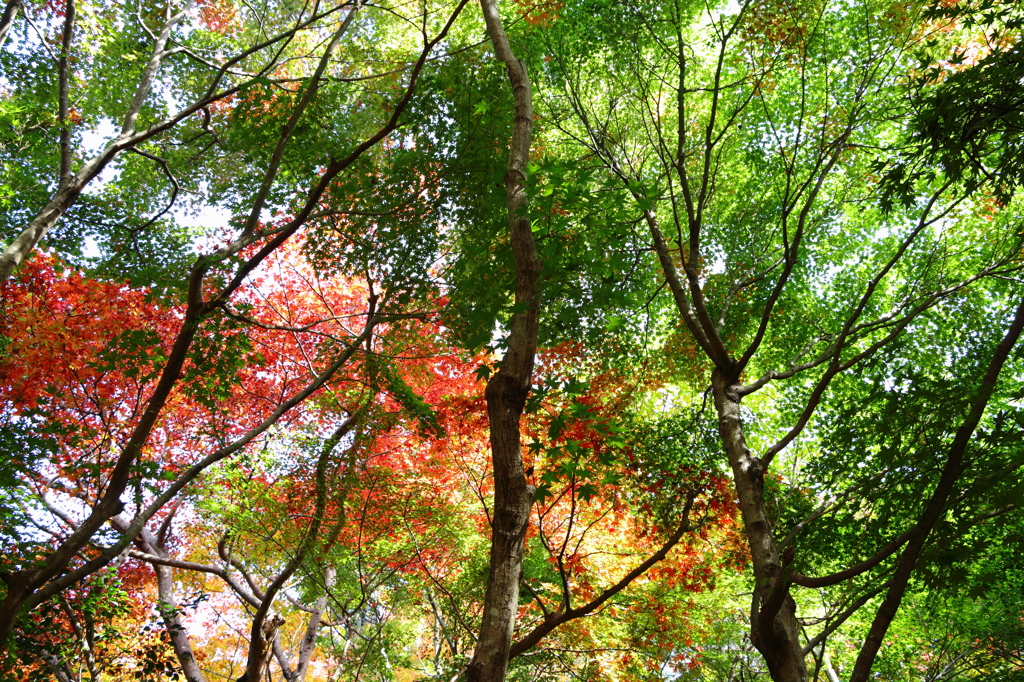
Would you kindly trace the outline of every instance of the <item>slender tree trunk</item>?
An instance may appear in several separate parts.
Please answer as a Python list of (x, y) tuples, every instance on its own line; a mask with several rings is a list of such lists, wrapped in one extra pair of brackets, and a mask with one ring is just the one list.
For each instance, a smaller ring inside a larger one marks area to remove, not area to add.
[(829, 682), (840, 682), (840, 678), (833, 667), (827, 649), (823, 646), (823, 660), (824, 666)]
[(75, 682), (75, 677), (66, 663), (56, 656), (45, 649), (40, 649), (41, 656), (46, 662), (54, 678), (59, 682)]
[(522, 460), (520, 420), (531, 384), (537, 341), (540, 302), (538, 284), (540, 266), (526, 209), (525, 174), (532, 134), (533, 116), (529, 78), (524, 63), (516, 58), (510, 47), (494, 0), (480, 0), (495, 55), (506, 64), (514, 98), (515, 114), (507, 171), (505, 177), (511, 244), (515, 263), (516, 279), (515, 303), (524, 309), (513, 316), (507, 350), (499, 369), (489, 380), (485, 393), (488, 409), (495, 492), (489, 574), (480, 633), (466, 676), (470, 682), (501, 682), (505, 678), (511, 641), (517, 613), (525, 533), (535, 490), (526, 481)]
[[(83, 613), (84, 619), (80, 620), (62, 595), (60, 601), (60, 606), (66, 616), (68, 624), (75, 636), (81, 649), (81, 656), (85, 662), (85, 667), (88, 671), (90, 680), (100, 680), (100, 674), (94, 652), (93, 639), (90, 635), (90, 630), (87, 612)], [(82, 676), (82, 666), (79, 662), (77, 675)]]
[[(156, 576), (158, 595), (157, 609), (163, 621), (174, 651), (185, 677), (186, 682), (207, 682), (197, 662), (185, 626), (181, 619), (174, 593), (173, 568), (164, 564), (150, 563)], [(134, 540), (135, 546), (145, 554), (169, 560), (170, 555), (166, 548), (163, 533), (155, 534), (144, 528)], [(121, 534), (127, 533), (130, 521), (118, 516), (111, 519), (111, 525)]]
[[(246, 673), (238, 678), (238, 682), (258, 682), (266, 668), (279, 630), (285, 621), (280, 615), (270, 612), (276, 595), (319, 543), (329, 546), (333, 544), (345, 524), (345, 513), (322, 538), (320, 533), (324, 520), (324, 515), (329, 493), (326, 473), (330, 458), (335, 448), (360, 420), (361, 412), (357, 411), (344, 421), (325, 442), (321, 450), (314, 473), (315, 487), (315, 501), (310, 523), (296, 552), (272, 581), (261, 597), (262, 603), (253, 616)], [(319, 614), (315, 623), (311, 621), (312, 635), (306, 661), (307, 666), (312, 645), (315, 641), (315, 631), (319, 624)], [(369, 307), (368, 318), (372, 320), (376, 312), (376, 295), (371, 295)], [(343, 509), (348, 487), (347, 482), (342, 489), (338, 505)], [(355, 453), (355, 444), (348, 452)], [(368, 347), (371, 340), (367, 334)], [(351, 471), (352, 460), (348, 460)]]
[(304, 682), (315, 646), (317, 633), (323, 614), (327, 607), (327, 594), (334, 585), (336, 580), (336, 568), (328, 566), (323, 569), (324, 586), (325, 590), (315, 604), (313, 611), (310, 615), (305, 634), (300, 644), (299, 653), (299, 659), (291, 682)]
[[(177, 659), (187, 682), (207, 682), (197, 662), (174, 595), (173, 568), (163, 565), (151, 564), (156, 575), (158, 592), (158, 610), (163, 621)], [(140, 538), (140, 545), (144, 551), (166, 559), (170, 555), (151, 533), (144, 531)]]
[(1, 50), (7, 38), (9, 32), (16, 18), (19, 11), (22, 7), (22, 0), (8, 0), (5, 6), (4, 11), (0, 20), (0, 48)]
[[(153, 567), (157, 577), (158, 593), (158, 608), (180, 666), (187, 682), (205, 682), (205, 678), (197, 662), (175, 600), (173, 586), (173, 569), (167, 566), (154, 564)], [(166, 551), (161, 551), (157, 556), (166, 556)]]
[(60, 127), (60, 168), (58, 176), (58, 187), (62, 188), (71, 180), (71, 164), (73, 151), (71, 145), (71, 123), (69, 119), (70, 105), (70, 76), (71, 46), (74, 36), (76, 16), (76, 7), (75, 0), (65, 0), (65, 13), (61, 49), (58, 65), (59, 86), (58, 91), (58, 119)]
[(880, 605), (862, 647), (850, 678), (850, 682), (865, 682), (869, 679), (872, 666), (891, 622), (895, 618), (918, 558), (932, 529), (945, 512), (950, 495), (966, 466), (964, 459), (967, 447), (987, 407), (1003, 367), (1024, 329), (1024, 299), (1017, 309), (1013, 320), (1004, 337), (996, 348), (969, 412), (956, 433), (939, 480), (896, 566), (895, 572), (884, 599)]
[(789, 593), (788, 572), (780, 559), (764, 501), (764, 469), (760, 460), (751, 454), (746, 445), (740, 413), (740, 397), (736, 389), (739, 383), (715, 369), (712, 376), (713, 393), (719, 420), (719, 430), (732, 470), (746, 535), (754, 568), (756, 594), (751, 615), (751, 640), (767, 662), (772, 679), (776, 682), (806, 682), (807, 675), (800, 639), (800, 627), (795, 615), (795, 603)]

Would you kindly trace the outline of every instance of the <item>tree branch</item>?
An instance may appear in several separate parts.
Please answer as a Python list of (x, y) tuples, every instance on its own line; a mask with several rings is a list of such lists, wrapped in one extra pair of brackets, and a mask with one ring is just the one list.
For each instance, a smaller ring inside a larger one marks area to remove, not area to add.
[(964, 468), (964, 457), (966, 449), (995, 389), (1001, 371), (1024, 329), (1024, 300), (1021, 300), (1007, 333), (996, 348), (969, 412), (956, 433), (940, 478), (935, 489), (917, 523), (896, 568), (891, 584), (865, 639), (851, 675), (850, 682), (866, 682), (870, 675), (870, 670), (890, 624), (897, 612), (920, 553), (930, 532), (944, 511), (949, 497)]
[(863, 573), (876, 566), (900, 549), (912, 536), (913, 528), (896, 537), (871, 557), (859, 563), (844, 570), (823, 577), (809, 577), (794, 572), (791, 577), (792, 582), (803, 587), (814, 588), (826, 587), (838, 584)]
[(675, 532), (660, 549), (631, 571), (614, 585), (606, 589), (599, 595), (589, 602), (574, 609), (558, 612), (551, 617), (545, 617), (544, 621), (529, 633), (510, 647), (509, 658), (511, 659), (525, 652), (537, 644), (548, 634), (563, 623), (585, 616), (595, 611), (612, 597), (619, 593), (653, 566), (664, 559), (672, 548), (676, 546), (685, 533), (692, 531), (700, 525), (692, 526), (689, 517), (696, 494), (689, 494), (685, 505), (681, 524)]

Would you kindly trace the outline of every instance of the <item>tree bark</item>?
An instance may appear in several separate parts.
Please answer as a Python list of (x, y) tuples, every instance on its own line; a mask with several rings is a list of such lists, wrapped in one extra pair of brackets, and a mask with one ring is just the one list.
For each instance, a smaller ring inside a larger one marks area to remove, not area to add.
[(285, 619), (277, 614), (272, 614), (267, 618), (260, 618), (258, 628), (254, 627), (250, 638), (249, 649), (249, 657), (247, 661), (246, 671), (234, 682), (252, 682), (260, 680), (265, 672), (268, 680), (270, 676), (268, 667), (273, 651), (273, 643), (277, 637), (281, 626), (285, 623)]
[[(207, 682), (197, 662), (174, 596), (173, 579), (173, 569), (167, 565), (151, 564), (156, 575), (158, 591), (158, 608), (177, 659), (187, 682)], [(147, 542), (142, 543), (146, 551), (165, 558), (169, 556), (165, 549), (149, 542), (150, 537), (146, 537)], [(147, 531), (144, 536), (150, 536)]]
[(712, 373), (712, 384), (721, 438), (733, 472), (733, 476), (754, 569), (756, 598), (751, 617), (751, 641), (763, 656), (774, 682), (806, 682), (807, 675), (800, 639), (800, 627), (795, 615), (795, 603), (789, 593), (788, 571), (780, 559), (764, 501), (764, 469), (760, 460), (751, 454), (746, 444), (740, 413), (740, 396), (737, 390), (738, 382), (717, 369)]
[(0, 17), (0, 48), (1, 50), (11, 29), (19, 11), (22, 7), (22, 0), (8, 0), (5, 6), (3, 14)]
[(76, 9), (75, 0), (66, 0), (61, 50), (58, 65), (59, 86), (58, 99), (58, 118), (60, 129), (60, 168), (58, 178), (58, 187), (63, 187), (70, 181), (72, 156), (73, 151), (71, 145), (71, 123), (69, 119), (70, 105), (70, 77), (71, 45), (73, 41), (76, 17)]
[(489, 379), (485, 393), (488, 411), (495, 491), (489, 573), (479, 639), (465, 675), (470, 682), (500, 682), (505, 679), (512, 635), (517, 615), (525, 533), (535, 490), (527, 484), (522, 460), (520, 420), (531, 385), (537, 342), (540, 305), (538, 285), (540, 266), (526, 209), (526, 172), (533, 127), (532, 99), (526, 66), (512, 52), (494, 0), (480, 0), (495, 55), (505, 63), (513, 92), (515, 113), (508, 167), (505, 177), (511, 247), (513, 252), (516, 276), (515, 303), (521, 311), (513, 315), (507, 350), (498, 371)]
[(327, 605), (327, 594), (336, 582), (336, 571), (334, 567), (328, 566), (323, 569), (324, 594), (319, 597), (309, 618), (306, 631), (300, 644), (299, 653), (299, 659), (291, 682), (304, 682), (315, 647), (317, 632)]
[[(156, 575), (158, 595), (157, 608), (163, 621), (177, 659), (187, 682), (207, 682), (196, 660), (174, 596), (173, 577), (173, 567), (167, 564), (149, 561)], [(134, 543), (143, 556), (169, 562), (170, 555), (166, 548), (165, 530), (170, 521), (169, 516), (160, 532), (156, 534), (145, 528), (134, 538)], [(119, 532), (123, 534), (128, 532), (130, 521), (120, 516), (111, 519), (111, 525)]]

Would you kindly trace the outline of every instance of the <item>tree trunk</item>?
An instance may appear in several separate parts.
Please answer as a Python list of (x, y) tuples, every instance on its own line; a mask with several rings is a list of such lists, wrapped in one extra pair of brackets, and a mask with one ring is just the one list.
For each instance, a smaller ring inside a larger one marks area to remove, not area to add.
[(248, 659), (245, 672), (234, 682), (259, 682), (265, 674), (269, 678), (268, 666), (273, 652), (273, 643), (278, 634), (280, 628), (285, 622), (284, 618), (277, 614), (270, 614), (269, 617), (259, 619), (258, 626), (252, 629), (249, 645)]
[(466, 677), (472, 682), (501, 682), (505, 677), (511, 642), (518, 609), (519, 585), (521, 575), (525, 536), (534, 490), (526, 482), (520, 449), (519, 422), (527, 391), (511, 377), (496, 375), (488, 384), (486, 392), (490, 424), (495, 490), (489, 575), (480, 634)]
[(772, 679), (776, 682), (806, 682), (807, 675), (800, 639), (800, 627), (795, 616), (795, 603), (789, 593), (788, 571), (784, 565), (788, 560), (781, 563), (764, 502), (764, 470), (760, 460), (751, 454), (746, 445), (740, 413), (740, 397), (736, 389), (739, 383), (715, 369), (712, 376), (713, 393), (719, 420), (719, 431), (731, 466), (755, 575), (755, 597), (751, 615), (751, 641), (766, 660)]
[(531, 385), (537, 341), (540, 300), (537, 286), (540, 266), (526, 209), (526, 167), (532, 135), (533, 117), (529, 77), (524, 64), (515, 57), (510, 47), (493, 0), (480, 0), (495, 55), (506, 64), (514, 95), (515, 115), (505, 182), (510, 234), (516, 274), (515, 303), (524, 309), (513, 316), (507, 350), (499, 369), (488, 382), (485, 394), (488, 410), (495, 490), (490, 566), (480, 633), (466, 676), (470, 682), (500, 682), (505, 679), (510, 645), (517, 614), (525, 533), (535, 490), (526, 481), (522, 459), (520, 420)]
[[(187, 682), (205, 682), (205, 678), (196, 660), (186, 631), (180, 617), (180, 613), (174, 598), (173, 585), (173, 569), (168, 566), (153, 564), (153, 568), (156, 574), (158, 589), (158, 608), (180, 666)], [(161, 547), (157, 555), (166, 558), (167, 554)]]
[(10, 30), (13, 25), (18, 13), (22, 6), (22, 0), (8, 0), (5, 6), (4, 12), (0, 18), (0, 49), (2, 49)]
[[(177, 659), (187, 682), (207, 682), (197, 662), (174, 595), (173, 578), (173, 567), (151, 562), (157, 581), (158, 598), (157, 608), (163, 621)], [(157, 535), (144, 528), (134, 540), (135, 546), (144, 553), (166, 560), (170, 558), (163, 529)], [(127, 533), (130, 521), (118, 516), (111, 519), (111, 525), (121, 534)], [(164, 525), (170, 524), (170, 515)]]
[(964, 459), (967, 448), (992, 396), (1002, 369), (1024, 330), (1024, 299), (1016, 309), (1015, 317), (1003, 338), (996, 348), (968, 414), (956, 432), (939, 480), (898, 562), (884, 600), (880, 605), (860, 651), (850, 678), (850, 682), (867, 682), (874, 662), (889, 627), (896, 615), (920, 554), (931, 531), (945, 512), (949, 498), (966, 466)]
[(304, 682), (315, 647), (317, 632), (327, 605), (327, 594), (333, 587), (336, 581), (336, 570), (332, 565), (323, 569), (324, 594), (319, 597), (309, 618), (306, 631), (300, 644), (299, 653), (299, 660), (291, 682)]

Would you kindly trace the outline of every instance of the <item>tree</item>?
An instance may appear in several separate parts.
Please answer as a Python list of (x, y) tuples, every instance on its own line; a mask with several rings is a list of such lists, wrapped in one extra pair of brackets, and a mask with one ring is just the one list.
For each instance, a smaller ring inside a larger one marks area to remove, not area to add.
[[(275, 149), (259, 176), (260, 186), (254, 193), (245, 192), (248, 210), (237, 231), (223, 245), (198, 259), (184, 281), (177, 282), (186, 300), (165, 358), (151, 377), (153, 385), (146, 399), (146, 406), (136, 418), (120, 448), (101, 492), (86, 517), (77, 522), (73, 531), (41, 559), (7, 573), (5, 603), (0, 612), (0, 633), (5, 639), (22, 608), (31, 608), (83, 577), (105, 566), (132, 541), (145, 522), (183, 487), (209, 465), (237, 451), (272, 426), (285, 413), (326, 383), (348, 361), (378, 322), (377, 296), (371, 292), (364, 329), (302, 389), (286, 398), (254, 429), (190, 466), (146, 508), (138, 508), (134, 521), (117, 541), (69, 571), (69, 566), (106, 522), (125, 508), (120, 498), (133, 478), (133, 470), (186, 370), (186, 361), (203, 351), (195, 344), (200, 326), (223, 317), (219, 312), (257, 267), (301, 229), (316, 210), (335, 178), (397, 127), (401, 114), (412, 98), (419, 72), (436, 45), (443, 39), (463, 6), (459, 5), (432, 39), (422, 32), (424, 43), (412, 65), (410, 80), (389, 112), (368, 123), (369, 132), (337, 157), (323, 159), (327, 167), (313, 167), (308, 188), (270, 200), (275, 181), (282, 182), (280, 172), (296, 126), (318, 92), (336, 48), (359, 10), (351, 7), (346, 19), (333, 24), (333, 35), (319, 55), (311, 76), (303, 75), (293, 101), (277, 101), (277, 97), (256, 83), (247, 92), (249, 104), (285, 105)], [(85, 182), (94, 177), (102, 166), (132, 134), (149, 87), (149, 80), (128, 109), (121, 136), (80, 173)], [(27, 229), (28, 240), (17, 238), (11, 247), (23, 256), (52, 221), (53, 208), (45, 208), (41, 217)], [(285, 202), (295, 202), (293, 214), (267, 224), (259, 218), (272, 204), (284, 208)], [(188, 14), (184, 11), (170, 17), (149, 72), (159, 66), (171, 28)], [(64, 182), (54, 201), (69, 203), (80, 192), (79, 181)], [(291, 31), (331, 18), (314, 13), (302, 20)], [(217, 69), (216, 84), (236, 63), (230, 61)], [(147, 136), (163, 130), (159, 124), (149, 127)], [(64, 145), (61, 159), (68, 160), (68, 146)], [(171, 120), (176, 121), (192, 113), (191, 109)], [(241, 84), (231, 92), (242, 92)]]
[(489, 574), (478, 641), (466, 673), (469, 682), (504, 679), (518, 606), (524, 540), (535, 489), (527, 483), (522, 458), (520, 419), (531, 387), (541, 305), (538, 278), (541, 264), (537, 255), (526, 204), (526, 172), (532, 135), (533, 117), (531, 87), (525, 64), (512, 53), (496, 4), (490, 0), (482, 0), (482, 9), (495, 54), (506, 66), (513, 92), (515, 111), (505, 183), (507, 198), (510, 243), (515, 263), (515, 304), (523, 309), (513, 314), (505, 353), (498, 371), (488, 379), (486, 392), (495, 490)]
[[(1008, 568), (1020, 543), (1019, 350), (1021, 304), (1019, 9), (1007, 2), (945, 5), (748, 0), (738, 3), (573, 2), (461, 5), (239, 5), (223, 0), (174, 7), (8, 2), (0, 27), (0, 69), (18, 88), (0, 96), (6, 217), (3, 372), (5, 591), (0, 623), (31, 670), (65, 676), (75, 655), (88, 669), (165, 670), (171, 650), (188, 679), (268, 675), (454, 679), (654, 679), (694, 675), (793, 681), (924, 674), (947, 680), (1018, 673), (1017, 601), (986, 578)], [(95, 600), (145, 576), (150, 565), (156, 586), (118, 596), (166, 633), (148, 649), (97, 657), (92, 635), (49, 636), (52, 622), (119, 635), (119, 611), (97, 612)], [(226, 624), (203, 638), (188, 628), (210, 613)]]
[[(888, 15), (866, 2), (852, 15), (828, 5), (788, 5), (786, 15), (767, 3), (742, 3), (737, 10), (697, 9), (678, 3), (628, 12), (609, 7), (601, 17), (569, 12), (540, 40), (552, 59), (551, 84), (559, 90), (549, 114), (565, 137), (617, 178), (649, 228), (649, 240), (637, 246), (654, 250), (680, 322), (709, 370), (722, 445), (732, 470), (757, 583), (749, 633), (776, 680), (806, 680), (804, 658), (824, 637), (803, 645), (790, 585), (824, 587), (857, 577), (902, 550), (885, 599), (864, 644), (852, 679), (865, 679), (932, 527), (942, 516), (963, 469), (963, 455), (1019, 333), (1016, 316), (996, 350), (979, 350), (982, 379), (960, 389), (970, 398), (952, 413), (962, 422), (942, 467), (918, 484), (929, 504), (884, 534), (893, 539), (866, 560), (826, 578), (808, 579), (793, 572), (801, 557), (792, 540), (809, 518), (787, 535), (770, 516), (766, 480), (778, 455), (801, 438), (813, 443), (831, 427), (814, 416), (830, 390), (843, 391), (835, 380), (884, 354), (890, 371), (906, 360), (887, 353), (951, 306), (964, 306), (964, 289), (985, 281), (988, 290), (978, 298), (1003, 308), (1016, 297), (992, 280), (1016, 273), (1019, 259), (1018, 222), (1012, 211), (991, 224), (979, 219), (980, 206), (969, 199), (979, 183), (958, 184), (957, 174), (920, 176), (906, 212), (888, 215), (866, 207), (875, 189), (866, 170), (888, 132), (907, 52), (922, 41), (922, 17), (913, 11)], [(767, 420), (783, 437), (761, 427), (754, 432), (763, 454), (753, 455), (741, 406), (744, 398), (773, 387), (787, 405)], [(969, 258), (949, 252), (943, 233), (954, 228), (960, 238), (987, 243)], [(598, 34), (605, 50), (596, 61), (593, 47), (578, 37)], [(606, 54), (625, 68), (609, 73), (604, 67)], [(699, 37), (710, 31), (709, 47)], [(835, 628), (849, 613), (829, 623)], [(848, 236), (866, 228), (854, 242)]]

